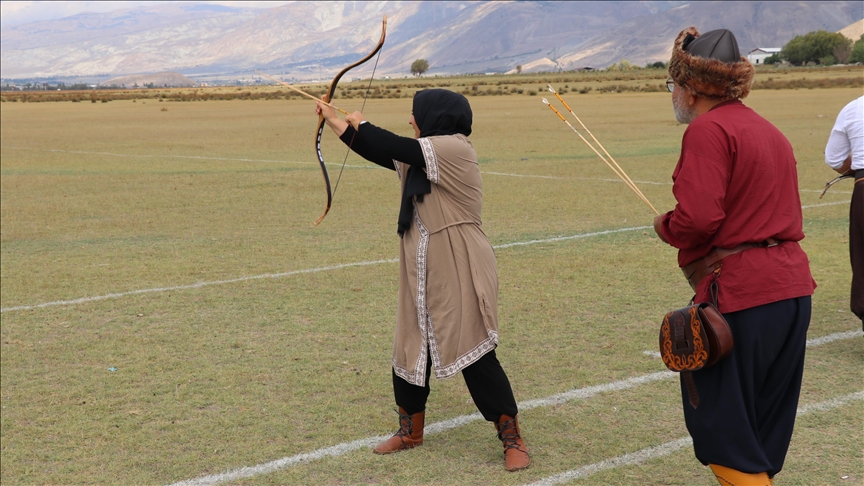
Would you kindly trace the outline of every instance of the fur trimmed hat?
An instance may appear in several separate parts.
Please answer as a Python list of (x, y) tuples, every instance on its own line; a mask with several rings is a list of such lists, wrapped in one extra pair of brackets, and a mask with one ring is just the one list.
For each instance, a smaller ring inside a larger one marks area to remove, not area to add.
[(740, 55), (737, 42), (732, 32), (725, 29), (714, 30), (701, 35), (695, 27), (690, 27), (680, 32), (675, 41), (668, 70), (669, 75), (677, 85), (690, 88), (696, 95), (713, 99), (742, 99), (748, 95), (752, 84), (755, 70), (752, 64), (744, 57)]

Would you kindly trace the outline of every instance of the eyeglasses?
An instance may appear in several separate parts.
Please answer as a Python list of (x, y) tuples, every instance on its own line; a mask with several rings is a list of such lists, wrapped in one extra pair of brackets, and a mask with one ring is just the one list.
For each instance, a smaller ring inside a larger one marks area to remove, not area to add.
[(666, 82), (666, 86), (668, 90), (670, 93), (674, 92), (675, 84), (673, 80), (672, 79), (668, 79)]

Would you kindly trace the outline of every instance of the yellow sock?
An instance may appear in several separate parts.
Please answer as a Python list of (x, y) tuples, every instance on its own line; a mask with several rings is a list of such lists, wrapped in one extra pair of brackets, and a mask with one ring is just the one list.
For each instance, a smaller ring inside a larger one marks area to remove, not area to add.
[(745, 473), (723, 466), (713, 464), (709, 464), (709, 466), (716, 477), (721, 486), (771, 486), (774, 482), (768, 476), (766, 472), (756, 473)]

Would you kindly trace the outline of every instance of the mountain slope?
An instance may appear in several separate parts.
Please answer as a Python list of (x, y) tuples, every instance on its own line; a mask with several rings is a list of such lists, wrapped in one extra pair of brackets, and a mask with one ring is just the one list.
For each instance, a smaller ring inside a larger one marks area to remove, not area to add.
[[(819, 29), (836, 31), (864, 18), (864, 3), (857, 1), (819, 2), (710, 2), (652, 1), (630, 2), (438, 2), (389, 1), (341, 2), (297, 2), (265, 10), (189, 3), (167, 3), (100, 14), (82, 14), (62, 19), (1, 28), (0, 37), (0, 75), (5, 78), (109, 75), (113, 76), (171, 70), (193, 77), (247, 74), (257, 70), (299, 79), (325, 78), (370, 50), (378, 40), (382, 16), (388, 15), (388, 37), (377, 68), (379, 74), (406, 75), (414, 59), (424, 58), (430, 61), (430, 74), (507, 71), (520, 64), (527, 69), (570, 69), (584, 66), (603, 67), (627, 58), (633, 65), (668, 59), (672, 41), (679, 30), (693, 24), (703, 31), (725, 26), (737, 35), (743, 53), (757, 47), (780, 47), (795, 35)], [(351, 75), (369, 75), (371, 63), (358, 69)]]

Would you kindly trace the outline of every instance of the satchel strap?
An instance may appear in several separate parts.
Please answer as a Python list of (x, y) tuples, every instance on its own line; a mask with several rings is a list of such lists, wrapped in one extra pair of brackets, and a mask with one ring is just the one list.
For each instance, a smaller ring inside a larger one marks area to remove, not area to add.
[(698, 259), (683, 267), (682, 270), (692, 289), (695, 291), (699, 283), (703, 279), (720, 268), (720, 261), (727, 257), (753, 248), (760, 248), (778, 246), (783, 241), (773, 238), (768, 238), (760, 243), (744, 243), (732, 248), (727, 249), (714, 247), (705, 257)]
[(694, 409), (697, 409), (700, 401), (698, 390), (692, 376), (692, 372), (688, 371), (682, 371), (681, 375), (685, 385), (688, 395), (689, 402)]

